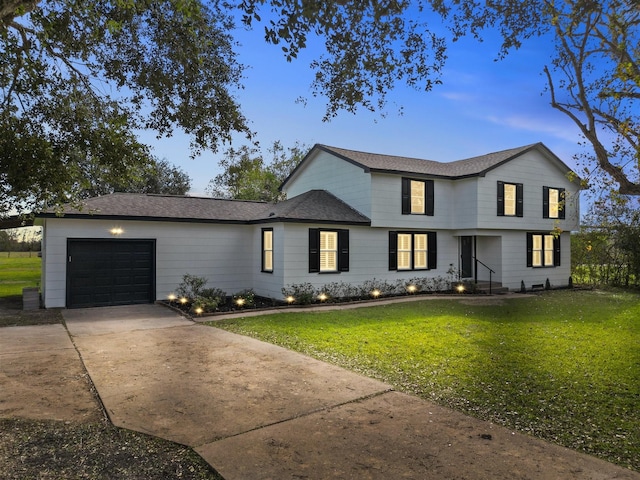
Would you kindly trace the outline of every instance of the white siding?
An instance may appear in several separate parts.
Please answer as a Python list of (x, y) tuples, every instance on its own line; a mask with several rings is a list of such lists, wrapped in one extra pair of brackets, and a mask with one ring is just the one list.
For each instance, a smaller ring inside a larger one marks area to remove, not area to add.
[[(567, 285), (570, 272), (570, 245), (568, 232), (561, 235), (562, 264), (559, 268), (526, 268), (526, 232), (536, 231), (549, 232), (556, 227), (566, 232), (577, 229), (579, 216), (577, 186), (569, 181), (556, 163), (535, 149), (488, 172), (486, 176), (456, 180), (434, 179), (434, 216), (401, 214), (401, 175), (368, 173), (358, 166), (322, 151), (316, 152), (288, 182), (285, 192), (290, 198), (314, 189), (325, 189), (371, 219), (373, 226), (316, 225), (322, 228), (350, 229), (350, 272), (322, 274), (308, 272), (308, 230), (315, 226), (287, 223), (251, 225), (195, 224), (184, 222), (150, 222), (55, 218), (44, 220), (42, 289), (46, 308), (64, 307), (65, 301), (67, 238), (112, 238), (108, 230), (117, 225), (125, 230), (120, 238), (156, 240), (156, 299), (162, 299), (175, 290), (185, 273), (207, 277), (211, 287), (222, 288), (228, 295), (252, 287), (258, 295), (281, 299), (283, 286), (308, 282), (318, 287), (331, 282), (359, 284), (372, 279), (391, 281), (416, 277), (446, 277), (451, 266), (459, 267), (458, 235), (476, 235), (478, 258), (496, 271), (495, 280), (514, 290), (518, 290), (523, 279), (527, 288), (548, 281), (554, 286)], [(390, 230), (437, 231), (438, 266), (435, 270), (397, 272), (388, 270), (388, 235)], [(497, 181), (524, 184), (524, 214), (522, 218), (497, 216)], [(566, 220), (542, 219), (542, 195), (543, 185), (567, 190)], [(272, 273), (261, 272), (261, 231), (263, 227), (274, 228), (274, 269)], [(487, 278), (486, 269), (479, 268), (479, 279)]]
[(117, 224), (125, 232), (117, 238), (130, 239), (156, 239), (156, 299), (162, 299), (175, 290), (185, 273), (206, 277), (209, 281), (207, 286), (220, 288), (230, 294), (251, 287), (253, 270), (260, 269), (259, 242), (258, 248), (254, 248), (254, 226), (154, 222), (91, 220), (61, 219), (47, 219), (44, 240), (46, 253), (42, 263), (46, 272), (42, 287), (46, 308), (65, 307), (66, 282), (67, 238), (113, 238), (108, 231)]
[[(341, 225), (305, 225), (285, 224), (286, 237), (284, 246), (285, 264), (284, 286), (295, 284), (310, 283), (317, 288), (332, 282), (341, 282), (357, 285), (373, 279), (393, 282), (398, 279), (446, 277), (451, 266), (457, 266), (458, 256), (457, 238), (445, 231), (438, 231), (437, 238), (438, 265), (436, 269), (419, 271), (388, 271), (389, 229), (361, 227), (348, 227)], [(309, 273), (308, 246), (309, 228), (349, 229), (350, 268), (348, 272), (332, 273)]]
[[(579, 220), (577, 185), (571, 182), (558, 167), (555, 163), (550, 161), (537, 151), (531, 151), (491, 171), (484, 177), (478, 177), (478, 200), (477, 204), (478, 228), (497, 229), (510, 229), (551, 231), (556, 225), (564, 231), (577, 230)], [(523, 184), (523, 217), (506, 217), (497, 215), (497, 181)], [(567, 193), (566, 220), (544, 219), (542, 211), (543, 193), (543, 186), (565, 188)]]
[[(371, 219), (373, 227), (386, 227), (400, 229), (447, 229), (452, 228), (454, 206), (453, 182), (449, 180), (434, 179), (434, 216), (420, 215), (412, 215), (402, 214), (402, 176), (386, 174), (375, 173), (371, 175), (373, 195), (371, 201)], [(406, 178), (421, 178), (408, 176)]]
[(526, 232), (512, 232), (503, 234), (503, 274), (502, 279), (503, 285), (513, 290), (519, 290), (523, 280), (526, 288), (530, 289), (533, 284), (545, 284), (548, 278), (552, 287), (567, 286), (571, 272), (570, 232), (563, 233), (560, 238), (561, 244), (561, 265), (554, 267), (535, 268), (526, 266), (527, 255), (526, 248)]
[[(252, 267), (253, 277), (253, 283), (243, 288), (253, 288), (256, 294), (265, 297), (279, 299), (283, 296), (281, 292), (285, 273), (284, 252), (284, 226), (280, 223), (274, 224), (256, 225), (253, 234), (253, 238), (256, 262)], [(273, 228), (273, 272), (261, 272), (262, 239), (261, 236), (262, 228)]]
[[(478, 280), (498, 282), (502, 282), (504, 273), (503, 266), (502, 238), (499, 234), (497, 235), (484, 236), (480, 235), (476, 237), (476, 250), (478, 260), (486, 265), (478, 264), (477, 276)], [(489, 268), (494, 271), (489, 272)]]
[(371, 217), (371, 176), (361, 168), (325, 152), (320, 151), (305, 164), (288, 183), (284, 191), (289, 199), (308, 191), (316, 189), (326, 190), (366, 216)]
[(461, 229), (478, 228), (478, 211), (475, 207), (478, 203), (478, 177), (463, 179), (450, 182), (452, 190), (450, 195), (451, 201), (450, 213), (451, 223), (451, 228)]

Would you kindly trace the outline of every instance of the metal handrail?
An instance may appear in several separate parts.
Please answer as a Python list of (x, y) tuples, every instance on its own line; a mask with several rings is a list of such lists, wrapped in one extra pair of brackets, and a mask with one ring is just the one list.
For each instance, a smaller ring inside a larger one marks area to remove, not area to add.
[(475, 261), (475, 280), (477, 285), (477, 267), (478, 263), (479, 263), (489, 270), (489, 295), (492, 295), (492, 274), (496, 272), (490, 267), (481, 261), (476, 257), (473, 257)]

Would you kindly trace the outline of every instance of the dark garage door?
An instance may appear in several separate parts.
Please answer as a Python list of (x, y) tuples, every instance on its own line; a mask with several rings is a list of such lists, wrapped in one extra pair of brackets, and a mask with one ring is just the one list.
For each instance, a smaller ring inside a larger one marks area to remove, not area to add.
[(155, 300), (155, 240), (108, 240), (68, 239), (67, 276), (67, 308), (150, 303)]

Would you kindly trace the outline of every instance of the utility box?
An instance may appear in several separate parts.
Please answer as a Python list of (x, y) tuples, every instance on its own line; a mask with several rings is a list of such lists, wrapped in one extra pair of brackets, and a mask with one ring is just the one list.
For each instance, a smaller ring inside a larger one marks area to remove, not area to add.
[(30, 287), (26, 288), (23, 288), (23, 310), (36, 310), (40, 308), (40, 299), (39, 288), (35, 287)]

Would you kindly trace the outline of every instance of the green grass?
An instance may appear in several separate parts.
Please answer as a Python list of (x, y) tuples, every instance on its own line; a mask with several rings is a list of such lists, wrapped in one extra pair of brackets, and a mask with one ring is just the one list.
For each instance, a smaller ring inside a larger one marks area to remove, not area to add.
[(8, 258), (5, 253), (0, 254), (0, 297), (5, 297), (18, 295), (22, 295), (22, 289), (25, 287), (34, 287), (39, 286), (40, 282), (41, 264), (41, 259), (35, 255), (30, 257), (13, 253)]
[(586, 452), (640, 471), (640, 295), (631, 293), (565, 290), (523, 299), (507, 299), (500, 305), (470, 305), (458, 300), (430, 300), (336, 312), (280, 314), (210, 323), (218, 327), (259, 338), (354, 370), (390, 383), (396, 388), (456, 409), (565, 446)]

